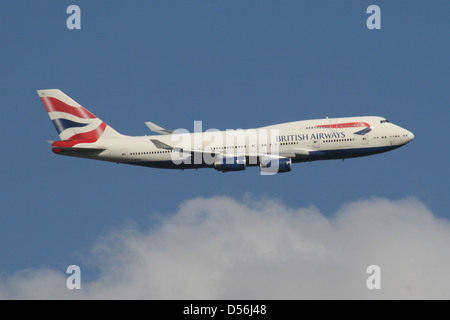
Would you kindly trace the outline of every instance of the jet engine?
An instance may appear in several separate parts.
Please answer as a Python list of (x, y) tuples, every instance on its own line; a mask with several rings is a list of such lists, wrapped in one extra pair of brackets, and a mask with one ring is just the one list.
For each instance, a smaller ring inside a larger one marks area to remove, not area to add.
[(214, 162), (214, 167), (216, 170), (225, 172), (228, 171), (238, 171), (245, 170), (246, 168), (246, 160), (245, 156), (235, 156), (233, 157), (224, 157), (219, 159)]
[(271, 158), (261, 159), (260, 162), (260, 170), (261, 174), (274, 174), (278, 173), (289, 172), (293, 169), (291, 168), (292, 162), (290, 158), (281, 158), (269, 157)]

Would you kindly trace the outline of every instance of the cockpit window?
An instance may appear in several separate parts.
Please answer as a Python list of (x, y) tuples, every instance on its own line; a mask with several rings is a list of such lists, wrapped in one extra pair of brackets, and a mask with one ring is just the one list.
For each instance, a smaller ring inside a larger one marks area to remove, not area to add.
[(390, 123), (390, 121), (386, 119), (382, 120), (380, 120), (381, 125), (383, 123)]

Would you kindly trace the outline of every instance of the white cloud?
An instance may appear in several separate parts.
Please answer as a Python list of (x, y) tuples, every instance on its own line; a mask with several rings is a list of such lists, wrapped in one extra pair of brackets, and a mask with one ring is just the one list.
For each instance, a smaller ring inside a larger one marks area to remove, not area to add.
[[(293, 209), (273, 200), (235, 200), (228, 197), (196, 198), (182, 203), (177, 213), (165, 219), (158, 227), (142, 232), (131, 226), (111, 233), (96, 244), (91, 257), (101, 273), (98, 279), (90, 282), (82, 281), (82, 290), (72, 291), (65, 288), (66, 274), (50, 270), (26, 270), (0, 281), (0, 298), (37, 298), (194, 299), (353, 299), (416, 299), (427, 298), (450, 299), (450, 224), (448, 220), (436, 218), (421, 202), (412, 198), (395, 201), (377, 198), (350, 203), (340, 208), (332, 218), (325, 217), (314, 207)], [(381, 267), (381, 290), (368, 290), (366, 268), (373, 263)]]

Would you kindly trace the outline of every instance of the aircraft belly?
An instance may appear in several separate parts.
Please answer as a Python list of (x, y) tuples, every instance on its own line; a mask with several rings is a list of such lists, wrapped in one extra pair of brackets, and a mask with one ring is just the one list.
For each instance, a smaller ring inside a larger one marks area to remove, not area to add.
[(366, 156), (383, 153), (397, 148), (401, 146), (384, 146), (382, 147), (354, 148), (344, 149), (322, 150), (314, 151), (310, 151), (310, 156), (306, 158), (294, 158), (293, 161), (294, 163), (321, 160), (329, 160), (338, 159), (353, 158)]

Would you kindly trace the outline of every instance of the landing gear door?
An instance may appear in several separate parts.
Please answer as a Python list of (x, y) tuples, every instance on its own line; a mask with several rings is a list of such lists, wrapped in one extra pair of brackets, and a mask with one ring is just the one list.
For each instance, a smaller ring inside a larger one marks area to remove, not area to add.
[(363, 136), (362, 139), (362, 144), (364, 145), (368, 145), (368, 141), (369, 143), (368, 138), (367, 136)]
[(319, 150), (320, 148), (320, 140), (316, 139), (318, 140), (313, 140), (313, 142), (312, 146), (314, 150)]

